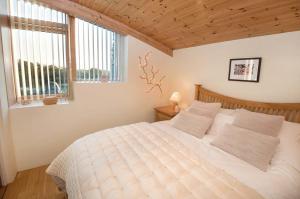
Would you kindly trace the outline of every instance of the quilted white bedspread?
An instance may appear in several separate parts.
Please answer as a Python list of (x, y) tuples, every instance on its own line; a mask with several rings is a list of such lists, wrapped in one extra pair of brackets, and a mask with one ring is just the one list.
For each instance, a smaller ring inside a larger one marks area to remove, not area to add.
[(201, 159), (186, 147), (174, 137), (164, 132), (155, 126), (148, 123), (139, 123), (105, 130), (86, 136), (78, 140), (71, 145), (54, 160), (47, 170), (48, 174), (59, 178), (65, 181), (66, 189), (69, 199), (89, 199), (112, 198), (120, 199), (125, 198), (153, 198), (157, 199), (178, 198), (199, 198), (203, 199), (224, 198), (232, 199), (241, 198), (247, 198), (251, 199), (262, 198), (256, 191), (244, 185), (220, 169)]

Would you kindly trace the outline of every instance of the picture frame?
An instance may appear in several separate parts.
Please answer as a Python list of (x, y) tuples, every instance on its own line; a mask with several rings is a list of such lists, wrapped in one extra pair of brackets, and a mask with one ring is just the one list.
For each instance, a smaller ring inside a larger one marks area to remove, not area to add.
[(253, 58), (242, 58), (230, 59), (229, 68), (228, 80), (231, 81), (235, 81), (252, 82), (259, 83), (261, 65), (262, 59), (261, 57), (255, 57)]

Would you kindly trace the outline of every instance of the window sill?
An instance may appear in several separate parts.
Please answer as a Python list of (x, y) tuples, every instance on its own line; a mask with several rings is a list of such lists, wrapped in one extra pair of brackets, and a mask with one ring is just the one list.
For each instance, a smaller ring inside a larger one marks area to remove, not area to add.
[(50, 106), (62, 105), (66, 105), (69, 104), (69, 101), (65, 99), (58, 99), (58, 100), (57, 104), (51, 105), (44, 105), (42, 100), (36, 100), (31, 102), (30, 104), (24, 105), (17, 103), (10, 106), (10, 109), (14, 109), (27, 108), (39, 107)]
[(74, 81), (75, 83), (82, 84), (112, 84), (123, 83), (126, 81), (121, 80), (123, 81), (110, 81), (106, 82), (96, 81), (83, 81), (77, 80), (79, 81)]

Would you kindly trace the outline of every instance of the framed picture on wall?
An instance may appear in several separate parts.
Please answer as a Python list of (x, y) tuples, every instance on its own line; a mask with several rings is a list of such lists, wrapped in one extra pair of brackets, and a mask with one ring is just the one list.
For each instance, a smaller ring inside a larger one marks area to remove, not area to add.
[(230, 59), (229, 69), (228, 80), (231, 81), (236, 81), (255, 82), (259, 82), (260, 72), (262, 58), (258, 57), (259, 58), (244, 58), (234, 59)]

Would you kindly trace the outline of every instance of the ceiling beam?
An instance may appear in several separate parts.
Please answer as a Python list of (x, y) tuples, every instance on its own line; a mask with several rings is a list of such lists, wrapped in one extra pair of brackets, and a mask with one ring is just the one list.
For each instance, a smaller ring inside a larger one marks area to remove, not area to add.
[(61, 11), (67, 13), (67, 14), (84, 20), (98, 25), (124, 35), (130, 35), (150, 45), (171, 56), (173, 56), (173, 49), (142, 33), (108, 16), (96, 11), (69, 0), (37, 0), (40, 2), (50, 7)]

